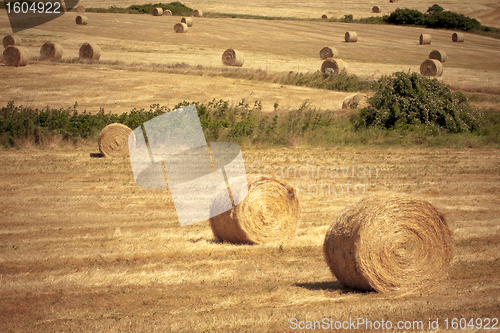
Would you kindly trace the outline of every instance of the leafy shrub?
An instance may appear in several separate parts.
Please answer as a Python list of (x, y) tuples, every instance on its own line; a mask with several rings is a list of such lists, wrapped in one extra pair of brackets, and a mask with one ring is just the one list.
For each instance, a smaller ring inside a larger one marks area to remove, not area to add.
[(188, 16), (191, 15), (193, 10), (179, 2), (171, 2), (173, 3), (165, 4), (161, 3), (151, 4), (152, 3), (141, 5), (132, 5), (126, 8), (130, 10), (136, 11), (139, 13), (153, 14), (152, 13), (155, 7), (160, 7), (164, 10), (170, 10), (173, 15), (180, 15), (178, 16), (184, 15)]
[[(448, 11), (440, 10), (436, 6), (436, 10), (431, 14), (422, 13), (416, 10), (408, 9), (398, 9), (383, 19), (389, 24), (402, 25), (411, 25), (424, 26), (428, 28), (440, 28), (467, 31), (481, 29), (481, 24), (475, 19), (463, 15)], [(429, 8), (430, 9), (437, 5)]]
[(434, 4), (434, 5), (428, 8), (427, 13), (434, 13), (444, 11), (444, 8), (441, 6), (437, 4)]
[(374, 126), (388, 129), (404, 127), (408, 125), (428, 125), (446, 129), (449, 132), (455, 133), (465, 131), (472, 131), (478, 127), (479, 122), (475, 113), (470, 106), (464, 94), (460, 92), (452, 92), (449, 86), (443, 84), (436, 79), (430, 79), (416, 73), (397, 72), (390, 76), (384, 76), (380, 81), (374, 96), (369, 99), (371, 106), (361, 110), (357, 119), (352, 119), (356, 127), (365, 127)]

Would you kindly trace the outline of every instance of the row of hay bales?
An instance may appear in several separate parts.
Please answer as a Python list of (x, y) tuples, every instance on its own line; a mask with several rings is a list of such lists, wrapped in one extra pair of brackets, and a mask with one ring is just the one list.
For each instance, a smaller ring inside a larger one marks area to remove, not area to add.
[[(357, 202), (345, 208), (329, 227), (324, 237), (323, 244), (324, 260), (334, 276), (346, 287), (362, 290), (374, 290), (381, 293), (402, 293), (421, 292), (433, 285), (444, 276), (452, 259), (451, 232), (444, 217), (431, 203), (416, 197), (387, 192), (381, 194), (364, 196)], [(297, 191), (293, 185), (284, 180), (264, 175), (248, 175), (243, 178), (233, 179), (232, 184), (247, 181), (248, 192), (244, 200), (225, 213), (210, 218), (210, 226), (214, 235), (219, 241), (237, 244), (248, 244), (285, 243), (291, 241), (295, 236), (300, 223), (300, 214), (301, 210)], [(99, 148), (103, 156), (128, 156), (128, 137), (133, 131), (123, 124), (110, 124), (103, 129), (99, 138)], [(216, 208), (223, 196), (227, 196), (227, 188), (224, 184), (219, 191), (215, 191), (211, 206)]]
[[(22, 41), (20, 37), (13, 35), (6, 35), (3, 40), (3, 44), (5, 48), (3, 52), (3, 60), (6, 65), (16, 67), (25, 66), (29, 63), (30, 57), (28, 49), (22, 46)], [(60, 43), (51, 41), (46, 41), (41, 46), (38, 60), (48, 60), (61, 59), (64, 52), (62, 45)], [(79, 49), (79, 58), (84, 59), (99, 60), (101, 53), (100, 47), (94, 43), (83, 43)]]

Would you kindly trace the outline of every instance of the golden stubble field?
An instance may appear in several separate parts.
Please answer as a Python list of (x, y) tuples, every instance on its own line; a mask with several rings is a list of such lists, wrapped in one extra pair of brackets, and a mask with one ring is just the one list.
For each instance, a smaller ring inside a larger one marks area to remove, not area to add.
[[(286, 243), (256, 246), (215, 243), (208, 221), (181, 228), (169, 192), (140, 189), (135, 185), (128, 158), (107, 159), (89, 157), (98, 150), (92, 145), (74, 149), (65, 148), (12, 150), (0, 152), (1, 181), (0, 278), (0, 330), (4, 332), (77, 331), (118, 332), (171, 331), (175, 332), (214, 331), (282, 332), (290, 330), (290, 319), (308, 320), (369, 318), (373, 320), (390, 320), (395, 326), (398, 321), (424, 321), (458, 318), (499, 317), (500, 230), (498, 218), (500, 212), (500, 156), (498, 150), (398, 149), (359, 148), (327, 149), (251, 149), (243, 151), (247, 172), (255, 174), (281, 174), (298, 188), (303, 218), (296, 238)], [(332, 276), (323, 258), (322, 245), (326, 231), (344, 207), (364, 195), (382, 193), (386, 191), (411, 194), (432, 202), (444, 214), (453, 233), (454, 258), (447, 278), (432, 291), (402, 298), (376, 293), (362, 293), (342, 288)], [(329, 172), (317, 174), (318, 167)]]
[[(291, 332), (291, 320), (320, 321), (326, 318), (338, 321), (364, 319), (427, 324), (439, 318), (440, 331), (444, 331), (446, 320), (500, 317), (500, 157), (497, 149), (378, 148), (322, 148), (244, 149), (243, 154), (248, 173), (278, 174), (298, 187), (303, 218), (296, 238), (286, 243), (255, 246), (215, 243), (208, 221), (180, 228), (169, 191), (144, 190), (135, 185), (128, 158), (103, 159), (90, 157), (98, 152), (97, 145), (29, 147), (0, 151), (0, 332), (194, 332), (208, 331)], [(65, 49), (64, 62), (46, 63), (36, 61), (23, 68), (9, 68), (0, 63), (0, 105), (11, 101), (31, 107), (68, 107), (78, 102), (78, 110), (123, 112), (157, 103), (171, 107), (182, 101), (228, 100), (233, 103), (262, 101), (265, 112), (272, 110), (276, 101), (283, 110), (300, 107), (304, 102), (321, 109), (339, 109), (347, 93), (212, 76), (211, 72), (261, 70), (273, 74), (317, 71), (322, 63), (317, 54), (323, 46), (336, 46), (347, 64), (349, 72), (370, 80), (400, 70), (416, 70), (432, 49), (443, 48), (449, 55), (442, 81), (458, 88), (484, 90), (500, 89), (500, 40), (466, 34), (466, 44), (452, 44), (450, 31), (402, 27), (372, 26), (314, 21), (273, 21), (234, 19), (199, 18), (186, 36), (172, 33), (177, 17), (88, 13), (89, 26), (75, 26), (73, 12), (47, 24), (19, 33), (34, 57), (45, 40), (59, 41)], [(454, 258), (447, 278), (430, 291), (406, 297), (352, 291), (339, 286), (323, 259), (322, 248), (325, 233), (340, 211), (363, 195), (388, 191), (411, 194), (429, 201), (443, 212), (453, 233)], [(377, 2), (300, 3), (256, 0), (252, 2), (191, 1), (188, 6), (206, 11), (298, 17), (315, 17), (320, 14), (361, 16)], [(440, 5), (492, 22), (498, 13), (498, 5), (484, 0), (469, 4), (451, 0)], [(102, 47), (102, 61), (89, 64), (73, 63), (81, 43), (95, 41)], [(245, 52), (245, 65), (239, 69), (223, 69), (219, 57), (229, 47)], [(356, 45), (342, 42), (346, 30), (356, 30), (361, 37)], [(418, 46), (418, 36), (425, 31), (434, 35), (431, 46)], [(11, 33), (5, 12), (0, 10), (0, 35)], [(409, 7), (424, 10), (432, 4), (408, 0)], [(86, 6), (107, 7), (115, 2), (80, 2)], [(165, 66), (177, 63), (190, 65), (171, 70)], [(328, 175), (312, 173), (318, 168), (331, 170)], [(377, 170), (373, 174), (352, 173), (352, 170)], [(328, 194), (328, 186), (337, 190)]]

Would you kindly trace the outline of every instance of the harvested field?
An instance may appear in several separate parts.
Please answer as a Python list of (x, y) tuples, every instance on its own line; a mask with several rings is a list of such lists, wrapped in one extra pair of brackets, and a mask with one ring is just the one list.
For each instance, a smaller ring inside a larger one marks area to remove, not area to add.
[[(297, 332), (308, 323), (330, 319), (335, 322), (365, 318), (417, 325), (405, 331), (416, 332), (428, 328), (429, 320), (439, 319), (439, 328), (431, 332), (446, 332), (444, 319), (499, 318), (500, 308), (500, 149), (467, 147), (454, 149), (364, 145), (352, 146), (277, 148), (247, 147), (241, 151), (248, 174), (277, 176), (294, 185), (300, 203), (301, 217), (296, 237), (287, 242), (258, 245), (235, 245), (216, 241), (208, 220), (180, 228), (170, 191), (142, 189), (135, 184), (128, 157), (99, 158), (98, 142), (82, 141), (72, 144), (58, 143), (57, 138), (37, 149), (27, 141), (18, 148), (0, 150), (0, 332), (155, 332)], [(347, 119), (355, 110), (341, 110), (344, 98), (360, 93), (370, 95), (374, 92), (342, 92), (274, 83), (272, 79), (292, 73), (316, 73), (324, 62), (317, 54), (326, 44), (337, 49), (349, 72), (364, 80), (374, 80), (397, 71), (419, 71), (421, 64), (435, 48), (447, 52), (446, 69), (438, 80), (461, 89), (493, 93), (473, 95), (475, 104), (498, 110), (500, 103), (500, 40), (466, 33), (464, 43), (453, 43), (450, 31), (407, 27), (337, 23), (319, 19), (323, 15), (339, 18), (351, 13), (356, 18), (375, 15), (370, 10), (377, 3), (385, 14), (403, 5), (401, 1), (396, 3), (314, 1), (307, 4), (281, 1), (225, 2), (214, 0), (194, 0), (183, 4), (204, 11), (188, 34), (176, 34), (172, 28), (180, 16), (166, 16), (84, 13), (92, 24), (76, 26), (74, 12), (18, 34), (31, 55), (36, 55), (45, 41), (59, 42), (64, 49), (63, 59), (47, 62), (31, 58), (27, 66), (10, 67), (0, 63), (0, 108), (10, 101), (33, 108), (67, 108), (78, 103), (78, 111), (122, 113), (156, 104), (172, 108), (181, 101), (206, 102), (214, 99), (236, 104), (243, 100), (250, 105), (261, 100), (263, 112), (295, 110), (304, 105), (323, 110), (338, 110), (338, 118)], [(444, 215), (452, 233), (453, 257), (448, 275), (432, 290), (404, 296), (357, 291), (343, 287), (331, 273), (322, 252), (326, 232), (344, 208), (365, 195), (389, 192), (407, 194), (428, 201)], [(482, 0), (470, 4), (454, 0), (442, 5), (447, 9), (479, 18), (486, 25), (498, 25), (500, 5)], [(309, 18), (317, 20), (266, 20), (205, 17), (212, 12)], [(244, 67), (225, 67), (220, 56), (228, 47), (245, 54)], [(88, 41), (100, 46), (101, 54), (99, 61), (78, 60), (80, 46)], [(5, 9), (0, 11), (0, 37), (11, 34)], [(405, 0), (404, 6), (424, 11), (435, 2)], [(344, 42), (345, 31), (356, 31), (363, 39), (356, 43)], [(81, 3), (87, 8), (117, 5), (109, 0)], [(432, 33), (432, 45), (419, 45), (418, 35)], [(141, 3), (124, 0), (119, 7)]]
[[(243, 154), (248, 174), (281, 174), (297, 188), (302, 212), (301, 222), (295, 239), (282, 245), (238, 246), (215, 242), (208, 221), (180, 228), (169, 192), (140, 189), (135, 185), (127, 158), (91, 158), (89, 154), (98, 152), (97, 145), (77, 148), (55, 148), (48, 150), (23, 149), (0, 152), (0, 190), (2, 218), (0, 236), (0, 265), (2, 280), (0, 311), (0, 331), (28, 331), (89, 330), (102, 333), (110, 329), (140, 331), (264, 331), (279, 332), (290, 331), (290, 318), (309, 320), (363, 318), (397, 321), (411, 320), (428, 322), (429, 318), (478, 317), (498, 317), (500, 258), (499, 196), (500, 182), (500, 156), (498, 150), (398, 149), (359, 148), (331, 149), (274, 149), (244, 150)], [(398, 300), (383, 294), (357, 292), (342, 288), (332, 276), (323, 258), (322, 249), (325, 233), (342, 209), (359, 199), (364, 187), (368, 194), (390, 191), (421, 197), (437, 207), (445, 216), (452, 231), (454, 255), (448, 277), (431, 291)]]

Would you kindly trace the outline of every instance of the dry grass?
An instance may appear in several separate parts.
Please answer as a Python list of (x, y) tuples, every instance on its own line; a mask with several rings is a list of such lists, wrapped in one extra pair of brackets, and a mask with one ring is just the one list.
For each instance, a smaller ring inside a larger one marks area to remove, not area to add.
[[(386, 149), (303, 149), (245, 150), (243, 154), (249, 173), (281, 174), (297, 188), (302, 210), (302, 221), (295, 239), (281, 245), (238, 246), (215, 242), (208, 221), (181, 228), (178, 224), (172, 200), (168, 192), (145, 190), (135, 186), (127, 158), (103, 159), (88, 156), (98, 151), (96, 146), (79, 148), (25, 149), (0, 152), (0, 187), (2, 222), (0, 234), (0, 272), (1, 276), (0, 331), (151, 331), (194, 332), (249, 331), (290, 332), (290, 318), (309, 320), (363, 318), (428, 322), (429, 318), (459, 318), (498, 317), (499, 309), (500, 240), (498, 195), (500, 155), (497, 150)], [(397, 300), (375, 293), (362, 293), (343, 288), (331, 275), (322, 255), (322, 245), (326, 231), (343, 208), (357, 200), (354, 184), (364, 184), (368, 194), (389, 191), (425, 197), (445, 215), (453, 234), (454, 258), (447, 278), (432, 293), (426, 292)], [(338, 185), (335, 193), (329, 190), (326, 185)]]

